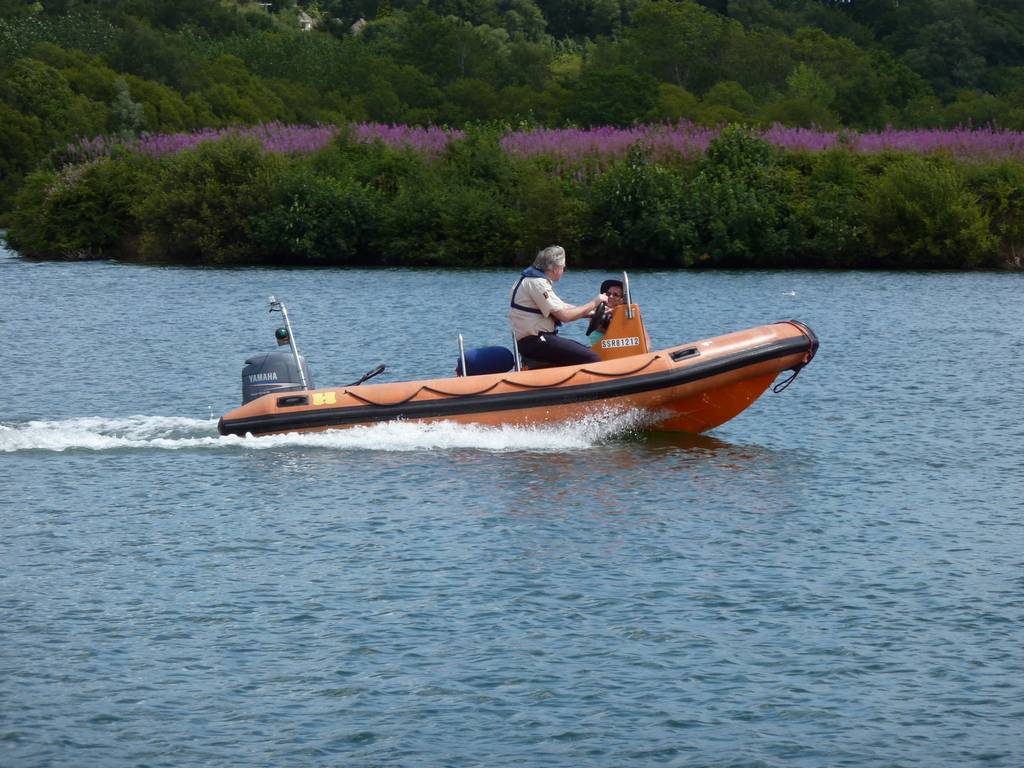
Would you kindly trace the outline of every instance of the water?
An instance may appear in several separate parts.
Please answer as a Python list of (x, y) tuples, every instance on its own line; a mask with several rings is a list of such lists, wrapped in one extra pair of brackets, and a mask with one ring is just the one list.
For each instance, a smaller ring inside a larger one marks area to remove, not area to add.
[[(24, 262), (0, 255), (6, 359), (0, 374), (0, 766), (23, 766), (1019, 766), (1024, 764), (1024, 510), (1021, 469), (1024, 333), (1019, 312), (1022, 275), (867, 273), (636, 273), (630, 278), (657, 347), (792, 317), (807, 321), (823, 340), (818, 357), (785, 393), (765, 396), (735, 420), (707, 436), (643, 435), (629, 413), (543, 431), (393, 424), (311, 436), (220, 438), (215, 419), (238, 403), (242, 360), (272, 347), (276, 317), (265, 313), (268, 294), (285, 299), (317, 384), (347, 383), (382, 361), (391, 380), (447, 374), (455, 364), (458, 331), (474, 346), (506, 342), (503, 308), (512, 277), (501, 272), (212, 270)], [(604, 275), (572, 271), (560, 291), (576, 302), (590, 296)]]

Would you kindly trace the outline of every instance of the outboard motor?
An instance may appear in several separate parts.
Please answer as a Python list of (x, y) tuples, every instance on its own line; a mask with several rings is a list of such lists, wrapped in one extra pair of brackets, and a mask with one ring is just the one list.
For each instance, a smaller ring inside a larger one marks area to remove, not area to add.
[(294, 391), (314, 388), (304, 355), (298, 357), (302, 367), (301, 372), (296, 362), (296, 357), (289, 342), (290, 336), (287, 328), (281, 327), (276, 330), (275, 334), (279, 347), (268, 353), (257, 354), (247, 359), (242, 372), (242, 405), (268, 393)]

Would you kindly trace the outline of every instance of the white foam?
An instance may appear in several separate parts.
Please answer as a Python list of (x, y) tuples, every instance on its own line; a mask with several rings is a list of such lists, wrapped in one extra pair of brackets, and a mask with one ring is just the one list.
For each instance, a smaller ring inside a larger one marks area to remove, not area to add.
[(26, 451), (30, 450), (57, 451), (80, 449), (95, 451), (140, 448), (185, 448), (216, 444), (219, 439), (216, 428), (216, 420), (201, 420), (179, 417), (145, 416), (131, 416), (120, 418), (84, 417), (53, 421), (39, 420), (20, 423), (0, 423), (0, 452)]
[(451, 422), (423, 424), (399, 421), (314, 433), (295, 433), (258, 437), (219, 436), (215, 421), (179, 417), (135, 416), (119, 418), (86, 417), (49, 421), (42, 420), (19, 423), (0, 423), (0, 452), (85, 450), (93, 451), (153, 449), (171, 450), (192, 449), (266, 450), (292, 446), (344, 450), (408, 451), (459, 449), (473, 449), (498, 452), (519, 451), (558, 451), (589, 448), (643, 426), (649, 416), (639, 411), (615, 411), (603, 410), (576, 421), (555, 425), (528, 427), (464, 425)]

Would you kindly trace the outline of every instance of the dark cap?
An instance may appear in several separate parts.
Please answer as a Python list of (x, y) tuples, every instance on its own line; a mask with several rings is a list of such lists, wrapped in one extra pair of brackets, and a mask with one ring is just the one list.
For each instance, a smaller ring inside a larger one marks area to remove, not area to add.
[(623, 290), (623, 284), (621, 280), (615, 279), (609, 279), (602, 282), (600, 288), (600, 293), (606, 293), (612, 287), (616, 286)]
[(275, 330), (275, 337), (280, 345), (287, 342), (289, 338), (289, 334), (287, 328), (283, 327), (280, 327)]

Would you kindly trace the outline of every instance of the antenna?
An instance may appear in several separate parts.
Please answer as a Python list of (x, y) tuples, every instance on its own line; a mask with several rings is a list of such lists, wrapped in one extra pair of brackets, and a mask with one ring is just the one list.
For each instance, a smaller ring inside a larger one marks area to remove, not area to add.
[(286, 307), (283, 302), (277, 300), (273, 295), (269, 297), (270, 305), (269, 312), (281, 311), (289, 337), (289, 345), (293, 354), (300, 378), (303, 390), (309, 390), (310, 388), (306, 379), (294, 334), (291, 326)]

